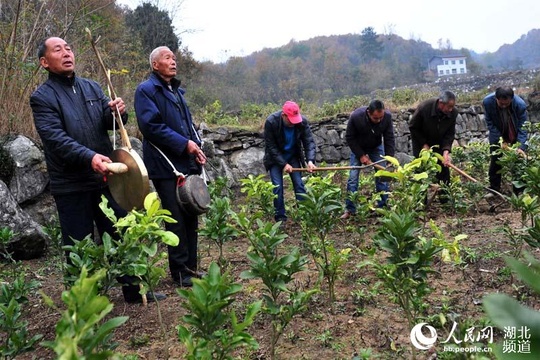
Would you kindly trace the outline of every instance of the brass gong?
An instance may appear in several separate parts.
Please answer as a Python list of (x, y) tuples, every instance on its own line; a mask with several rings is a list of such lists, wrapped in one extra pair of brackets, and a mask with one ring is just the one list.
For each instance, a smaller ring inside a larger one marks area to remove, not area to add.
[(128, 167), (128, 171), (120, 174), (116, 173), (108, 176), (107, 179), (112, 196), (121, 207), (127, 211), (134, 209), (142, 209), (146, 195), (149, 193), (149, 183), (148, 174), (143, 162), (139, 155), (133, 149), (129, 150), (125, 146), (114, 150), (110, 156), (112, 162), (119, 162), (124, 164)]

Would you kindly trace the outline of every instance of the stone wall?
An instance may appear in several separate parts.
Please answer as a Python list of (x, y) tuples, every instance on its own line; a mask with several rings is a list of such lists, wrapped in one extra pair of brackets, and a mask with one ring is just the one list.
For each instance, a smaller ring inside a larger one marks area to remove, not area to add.
[[(202, 126), (203, 138), (205, 140), (204, 149), (210, 160), (207, 169), (211, 176), (229, 176), (235, 185), (239, 180), (250, 174), (257, 175), (266, 173), (262, 164), (262, 158), (264, 154), (264, 142), (262, 130), (258, 132), (251, 132), (230, 130), (223, 128), (212, 130)], [(312, 130), (317, 147), (317, 162), (330, 164), (347, 163), (350, 155), (350, 150), (345, 141), (345, 135), (349, 114), (340, 114), (334, 117), (311, 122)], [(472, 141), (487, 141), (488, 131), (484, 118), (483, 108), (479, 105), (467, 105), (458, 107), (458, 115), (456, 127), (456, 144), (465, 145)], [(394, 128), (396, 139), (396, 153), (410, 155), (412, 151), (408, 122), (415, 109), (409, 109), (393, 113)], [(532, 112), (530, 115), (531, 121), (538, 121), (539, 112)]]

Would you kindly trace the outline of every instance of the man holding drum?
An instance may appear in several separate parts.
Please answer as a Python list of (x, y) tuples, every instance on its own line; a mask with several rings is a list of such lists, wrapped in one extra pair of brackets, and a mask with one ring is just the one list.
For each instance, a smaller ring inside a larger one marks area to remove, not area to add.
[(190, 111), (183, 95), (184, 91), (180, 86), (180, 81), (176, 79), (177, 71), (176, 56), (168, 47), (162, 46), (151, 51), (149, 59), (152, 72), (149, 78), (138, 86), (135, 95), (135, 109), (139, 128), (144, 137), (143, 142), (144, 161), (150, 178), (161, 200), (163, 208), (169, 210), (177, 223), (166, 223), (166, 229), (175, 233), (181, 239), (178, 246), (168, 248), (170, 273), (174, 282), (183, 287), (192, 287), (192, 277), (199, 277), (203, 274), (197, 271), (198, 214), (186, 210), (177, 202), (177, 176), (173, 171), (171, 165), (184, 175), (201, 174), (203, 166), (206, 162), (206, 157), (201, 148), (201, 142), (194, 128)]

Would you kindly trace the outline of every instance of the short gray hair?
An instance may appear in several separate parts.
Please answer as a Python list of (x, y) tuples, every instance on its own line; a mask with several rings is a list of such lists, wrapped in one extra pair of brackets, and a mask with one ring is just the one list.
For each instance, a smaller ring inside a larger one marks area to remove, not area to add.
[(149, 58), (150, 67), (153, 71), (153, 62), (159, 57), (161, 52), (164, 50), (171, 50), (166, 46), (160, 46), (151, 51)]
[(442, 103), (446, 104), (450, 101), (456, 101), (456, 97), (454, 93), (450, 91), (446, 90), (447, 91), (444, 91), (440, 94), (439, 99)]

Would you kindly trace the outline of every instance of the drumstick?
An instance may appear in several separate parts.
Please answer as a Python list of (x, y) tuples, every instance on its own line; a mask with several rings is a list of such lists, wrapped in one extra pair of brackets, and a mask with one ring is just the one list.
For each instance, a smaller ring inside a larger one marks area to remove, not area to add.
[(126, 164), (118, 162), (113, 162), (111, 163), (105, 163), (105, 165), (110, 172), (116, 174), (120, 174), (127, 173), (128, 171), (128, 167)]

